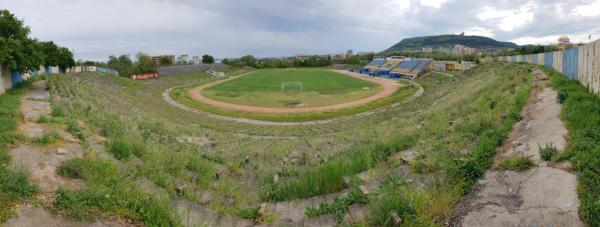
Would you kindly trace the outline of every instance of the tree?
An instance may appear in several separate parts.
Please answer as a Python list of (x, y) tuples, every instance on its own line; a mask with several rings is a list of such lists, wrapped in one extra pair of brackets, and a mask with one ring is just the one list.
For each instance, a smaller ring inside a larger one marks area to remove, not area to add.
[(22, 40), (27, 39), (30, 31), (29, 27), (24, 26), (24, 22), (18, 19), (12, 14), (7, 10), (0, 10), (0, 37), (8, 39)]
[(65, 48), (59, 47), (52, 42), (40, 42), (36, 39), (32, 39), (28, 37), (30, 30), (24, 24), (24, 22), (18, 19), (7, 10), (0, 10), (0, 63), (8, 66), (11, 70), (22, 71), (32, 70), (33, 71), (38, 70), (40, 65), (51, 66), (59, 66), (63, 68), (70, 67), (75, 64), (72, 52)]
[(126, 55), (122, 55), (117, 58), (117, 57), (111, 55), (106, 65), (110, 68), (117, 70), (120, 73), (118, 74), (124, 76), (128, 76), (132, 73), (133, 69), (133, 63), (130, 58)]
[(172, 59), (167, 56), (161, 56), (160, 59), (160, 64), (161, 66), (165, 66), (172, 65), (173, 64)]
[(134, 67), (133, 74), (140, 74), (155, 73), (157, 72), (156, 67), (156, 62), (148, 55), (144, 53), (141, 52), (137, 54), (137, 61)]
[(73, 54), (70, 50), (64, 47), (60, 47), (58, 51), (59, 56), (58, 57), (58, 66), (62, 69), (64, 69), (72, 67), (75, 65)]
[(214, 63), (214, 57), (209, 55), (203, 55), (202, 58), (202, 63), (206, 64), (210, 64)]
[(255, 67), (257, 63), (257, 61), (255, 57), (251, 55), (248, 55), (241, 57), (239, 61), (239, 62), (245, 66)]

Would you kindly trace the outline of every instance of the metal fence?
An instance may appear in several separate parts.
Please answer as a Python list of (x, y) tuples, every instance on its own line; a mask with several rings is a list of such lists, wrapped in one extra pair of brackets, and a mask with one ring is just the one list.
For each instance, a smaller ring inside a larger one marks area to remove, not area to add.
[(521, 62), (541, 65), (552, 68), (572, 79), (577, 80), (595, 94), (600, 95), (600, 39), (591, 43), (581, 46), (560, 51), (550, 52), (538, 54), (510, 56), (498, 56), (486, 59), (482, 59), (483, 62), (489, 61), (512, 62)]

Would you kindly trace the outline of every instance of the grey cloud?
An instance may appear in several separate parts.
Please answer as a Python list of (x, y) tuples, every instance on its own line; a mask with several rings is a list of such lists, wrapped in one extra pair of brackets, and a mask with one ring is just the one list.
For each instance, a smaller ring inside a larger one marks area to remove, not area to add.
[[(134, 54), (139, 51), (155, 54), (187, 54), (199, 55), (207, 53), (222, 57), (234, 57), (246, 54), (261, 56), (293, 55), (297, 53), (315, 54), (341, 52), (348, 49), (380, 51), (407, 37), (461, 32), (477, 29), (490, 33), (493, 38), (506, 41), (527, 37), (544, 37), (564, 34), (568, 35), (590, 33), (600, 36), (600, 16), (586, 16), (570, 15), (577, 6), (592, 4), (590, 0), (542, 0), (520, 1), (515, 0), (495, 1), (467, 0), (463, 1), (447, 0), (440, 8), (430, 7), (417, 0), (346, 0), (342, 1), (326, 0), (201, 0), (133, 0), (129, 1), (113, 0), (98, 1), (88, 0), (51, 0), (42, 2), (34, 0), (0, 1), (0, 7), (9, 9), (31, 26), (34, 36), (55, 41), (74, 50), (78, 58), (101, 60), (112, 54)], [(477, 16), (487, 7), (500, 11), (506, 10), (510, 11), (519, 10), (524, 4), (531, 4), (533, 16), (531, 21), (508, 31), (501, 30), (502, 18), (482, 20)], [(554, 12), (558, 6), (564, 11), (560, 14)]]

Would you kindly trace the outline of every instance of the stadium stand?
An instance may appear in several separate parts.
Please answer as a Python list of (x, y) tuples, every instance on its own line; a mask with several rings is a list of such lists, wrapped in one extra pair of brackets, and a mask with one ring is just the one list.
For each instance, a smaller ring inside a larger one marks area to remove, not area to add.
[(412, 80), (419, 76), (423, 75), (423, 74), (432, 69), (433, 65), (433, 61), (430, 59), (413, 59), (411, 60), (404, 61), (394, 68), (390, 74), (390, 77), (395, 78), (400, 78)]

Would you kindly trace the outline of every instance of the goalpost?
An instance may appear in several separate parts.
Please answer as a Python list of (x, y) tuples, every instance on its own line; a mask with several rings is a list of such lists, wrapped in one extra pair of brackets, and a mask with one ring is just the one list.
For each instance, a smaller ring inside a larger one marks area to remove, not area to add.
[(281, 85), (281, 91), (284, 92), (298, 92), (303, 91), (303, 83), (301, 82), (282, 82)]

